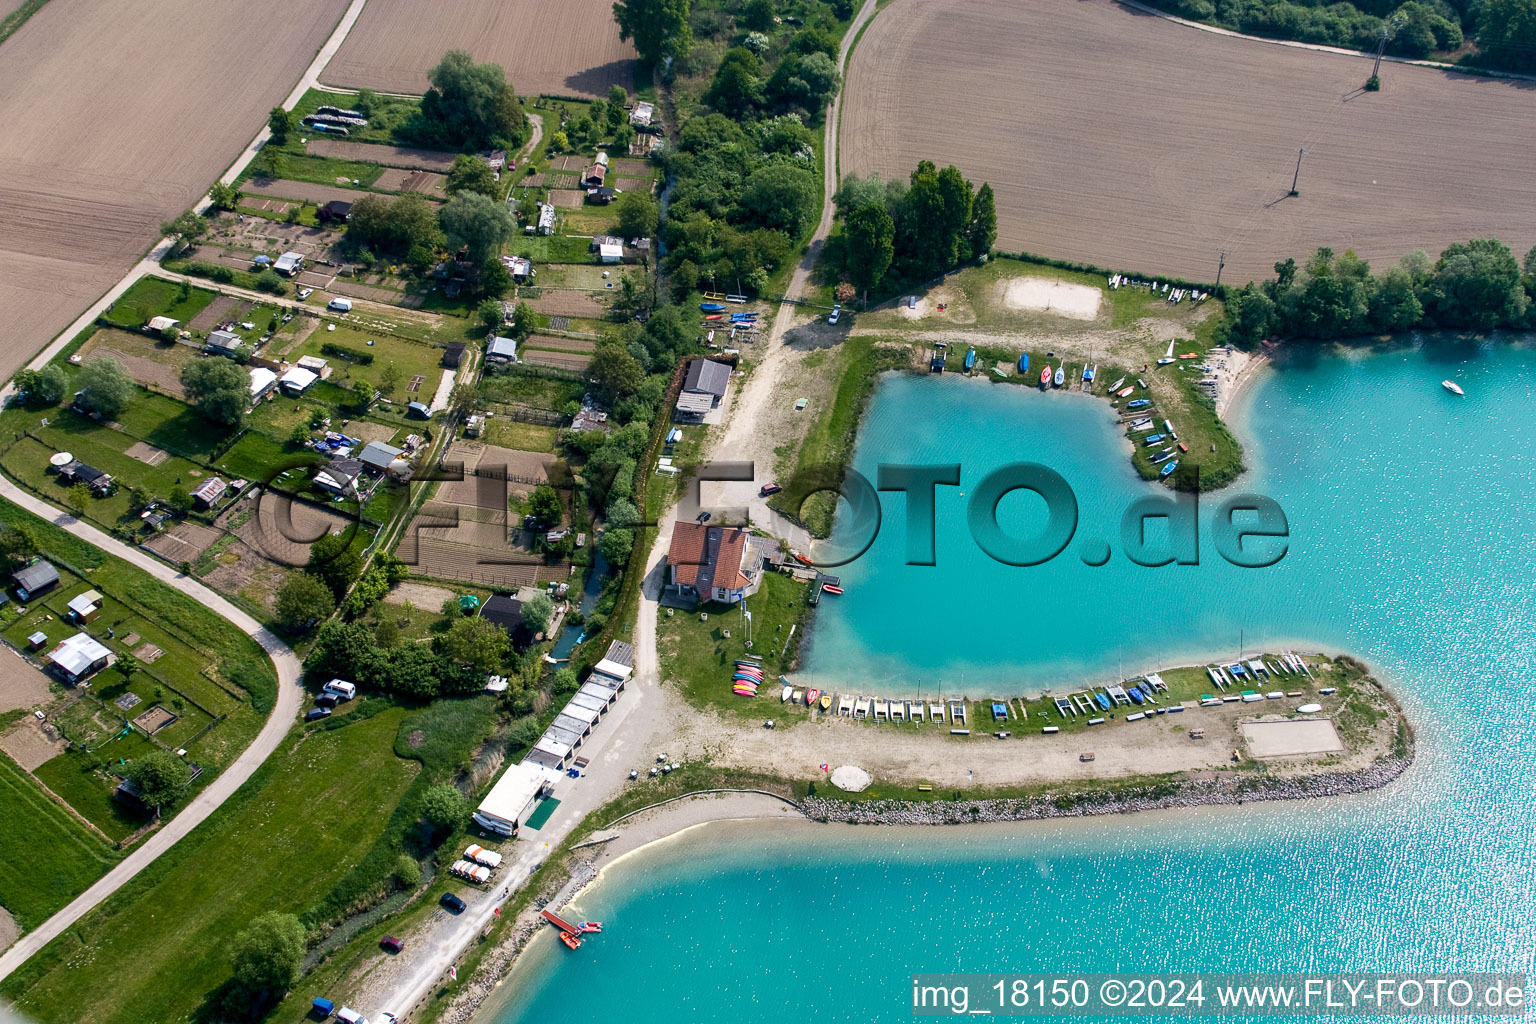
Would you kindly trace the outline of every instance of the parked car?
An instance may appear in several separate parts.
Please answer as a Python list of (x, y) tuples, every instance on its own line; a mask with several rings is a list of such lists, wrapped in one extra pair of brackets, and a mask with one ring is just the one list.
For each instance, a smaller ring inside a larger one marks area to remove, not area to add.
[(837, 324), (840, 318), (841, 310), (840, 304), (835, 304), (827, 319), (828, 325), (833, 325)]
[(759, 495), (764, 497), (779, 493), (783, 490), (782, 486), (775, 482), (771, 482), (763, 485), (760, 489)]
[(393, 936), (387, 935), (380, 942), (381, 948), (388, 952), (397, 954), (403, 951), (404, 945), (403, 940)]
[(306, 287), (298, 290), (297, 294), (297, 298), (301, 301), (305, 300), (313, 293), (313, 289)]
[(306, 722), (310, 722), (325, 718), (329, 716), (333, 713), (331, 707), (315, 707), (306, 713), (305, 718)]
[(339, 312), (350, 312), (352, 309), (352, 303), (348, 298), (336, 297), (330, 300), (327, 306), (328, 309)]
[(350, 700), (354, 698), (356, 693), (356, 688), (353, 683), (340, 679), (332, 679), (323, 686), (323, 692), (332, 694), (343, 700)]
[(336, 707), (340, 700), (336, 694), (323, 692), (315, 698), (315, 703), (318, 708), (324, 708), (331, 709)]
[(463, 900), (453, 893), (449, 892), (444, 892), (440, 899), (440, 904), (447, 909), (456, 914), (462, 912), (466, 909), (466, 905)]

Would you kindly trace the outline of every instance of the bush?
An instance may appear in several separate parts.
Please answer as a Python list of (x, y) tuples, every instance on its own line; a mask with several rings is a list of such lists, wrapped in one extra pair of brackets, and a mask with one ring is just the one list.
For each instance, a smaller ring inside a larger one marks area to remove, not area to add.
[(185, 272), (190, 275), (202, 277), (222, 283), (231, 283), (235, 278), (235, 272), (230, 268), (222, 265), (209, 263), (205, 261), (194, 260), (188, 262), (185, 266)]
[(327, 342), (322, 345), (322, 354), (350, 361), (361, 366), (367, 366), (372, 364), (374, 360), (373, 354), (365, 351), (353, 349), (335, 343)]
[(256, 274), (255, 285), (257, 289), (276, 295), (281, 295), (287, 292), (288, 286), (281, 276), (274, 269), (268, 267)]

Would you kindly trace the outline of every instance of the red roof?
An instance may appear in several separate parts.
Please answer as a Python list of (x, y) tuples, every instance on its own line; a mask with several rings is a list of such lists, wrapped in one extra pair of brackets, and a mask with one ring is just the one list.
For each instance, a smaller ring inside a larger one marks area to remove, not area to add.
[(747, 550), (747, 534), (742, 528), (709, 526), (698, 522), (676, 522), (667, 560), (673, 571), (675, 582), (692, 586), (701, 591), (717, 588), (738, 589), (748, 586), (752, 583), (740, 570)]

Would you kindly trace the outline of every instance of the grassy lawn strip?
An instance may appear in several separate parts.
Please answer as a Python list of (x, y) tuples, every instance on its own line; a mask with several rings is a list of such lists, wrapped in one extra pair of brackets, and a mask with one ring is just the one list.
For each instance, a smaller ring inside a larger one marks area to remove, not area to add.
[(141, 328), (148, 320), (157, 315), (165, 315), (181, 321), (182, 328), (214, 299), (216, 293), (205, 288), (189, 287), (184, 299), (181, 284), (146, 275), (133, 283), (126, 292), (115, 301), (101, 317), (103, 321), (129, 329)]
[(0, 754), (0, 809), (6, 824), (0, 831), (0, 901), (25, 931), (35, 928), (99, 878), (118, 858), (112, 848), (46, 795), (10, 757)]
[[(7, 981), (3, 989), (19, 1010), (44, 1021), (163, 1021), (186, 1019), (230, 974), (226, 941), (257, 915), (270, 909), (305, 914), (318, 894), (336, 885), (364, 856), (387, 822), (386, 812), (408, 788), (416, 772), (392, 753), (393, 740), (406, 711), (391, 707), (370, 718), (308, 735), (275, 756), (210, 819)], [(36, 851), (36, 837), (28, 837), (29, 849)]]
[[(808, 587), (778, 573), (766, 573), (760, 591), (745, 601), (746, 609), (753, 614), (752, 633), (754, 644), (750, 651), (745, 645), (747, 630), (741, 612), (734, 607), (711, 603), (702, 607), (709, 619), (700, 622), (699, 613), (677, 610), (669, 617), (664, 609), (659, 617), (658, 648), (663, 677), (677, 684), (692, 704), (750, 718), (763, 717), (767, 703), (734, 695), (731, 683), (733, 662), (749, 653), (763, 657), (764, 684), (759, 693), (778, 695), (777, 675), (787, 671), (803, 634), (797, 629), (791, 642), (788, 636), (793, 625), (804, 620)], [(775, 714), (780, 706), (776, 699), (771, 703)]]
[(46, 786), (113, 840), (121, 841), (148, 822), (145, 815), (129, 809), (125, 803), (113, 797), (113, 790), (96, 770), (90, 769), (85, 761), (68, 752), (52, 758), (35, 769), (33, 773)]

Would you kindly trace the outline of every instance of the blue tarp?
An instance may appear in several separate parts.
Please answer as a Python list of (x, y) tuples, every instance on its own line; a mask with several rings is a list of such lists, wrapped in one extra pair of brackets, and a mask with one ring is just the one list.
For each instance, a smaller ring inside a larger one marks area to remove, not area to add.
[(334, 1010), (334, 1004), (331, 1000), (323, 998), (317, 998), (313, 1000), (312, 1009), (316, 1012), (329, 1016)]

